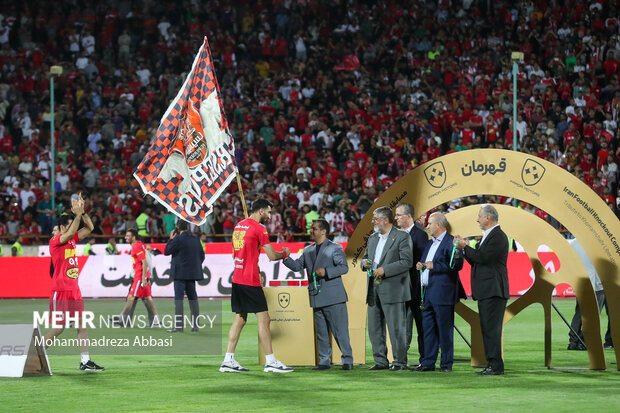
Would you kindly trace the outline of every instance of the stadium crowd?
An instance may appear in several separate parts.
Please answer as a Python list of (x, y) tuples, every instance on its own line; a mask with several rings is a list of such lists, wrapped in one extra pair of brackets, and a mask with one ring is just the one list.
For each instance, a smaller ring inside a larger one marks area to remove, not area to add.
[[(139, 226), (155, 239), (168, 235), (174, 225), (174, 217), (150, 197), (143, 196), (132, 175), (147, 151), (163, 114), (181, 86), (204, 36), (209, 40), (247, 200), (262, 195), (276, 204), (267, 230), (281, 241), (296, 240), (318, 216), (326, 217), (337, 240), (345, 240), (384, 189), (407, 172), (443, 154), (475, 148), (512, 148), (512, 51), (524, 52), (518, 75), (517, 149), (564, 167), (596, 191), (618, 215), (620, 196), (618, 189), (620, 87), (619, 83), (620, 29), (615, 1), (360, 1), (237, 1), (63, 0), (56, 2), (28, 0), (21, 2), (3, 2), (0, 8), (0, 237), (23, 237), (23, 244), (37, 242), (36, 236), (51, 234), (52, 215), (50, 174), (55, 173), (56, 212), (67, 209), (71, 193), (84, 192), (97, 235), (124, 235), (127, 228)], [(218, 201), (207, 222), (195, 232), (230, 235), (236, 222), (244, 215), (235, 183)], [(62, 65), (63, 73), (55, 78), (55, 171), (50, 170), (50, 82), (49, 67)], [(501, 197), (478, 196), (455, 200), (438, 208), (447, 211), (471, 203), (507, 201)], [(546, 213), (524, 203), (520, 204), (564, 232), (565, 228)], [(209, 235), (212, 241), (228, 239)]]

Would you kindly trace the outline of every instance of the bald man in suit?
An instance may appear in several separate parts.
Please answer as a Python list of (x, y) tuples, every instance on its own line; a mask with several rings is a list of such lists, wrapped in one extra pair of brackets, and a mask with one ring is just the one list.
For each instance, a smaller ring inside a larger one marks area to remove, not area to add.
[(483, 339), (483, 343), (488, 364), (485, 369), (476, 373), (483, 375), (504, 375), (501, 341), (504, 315), (509, 294), (507, 267), (507, 261), (509, 246), (507, 237), (498, 224), (498, 212), (493, 206), (487, 204), (480, 207), (477, 221), (483, 231), (482, 239), (476, 248), (469, 247), (468, 241), (457, 235), (457, 248), (463, 250), (464, 258), (471, 264), (471, 282), (473, 299), (478, 301), (479, 314)]

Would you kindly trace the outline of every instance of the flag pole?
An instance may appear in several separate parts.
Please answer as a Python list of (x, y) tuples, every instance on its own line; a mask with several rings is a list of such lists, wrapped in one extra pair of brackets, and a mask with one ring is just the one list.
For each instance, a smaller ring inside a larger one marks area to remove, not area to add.
[[(242, 204), (244, 212), (244, 217), (248, 218), (247, 206), (246, 205), (239, 173), (239, 169), (237, 165), (236, 166), (236, 161), (233, 156), (233, 162), (235, 167), (236, 177)], [(213, 62), (209, 45), (208, 40), (206, 36), (204, 36), (204, 41), (207, 47), (207, 52), (209, 59), (209, 61)], [(215, 85), (219, 97), (220, 91), (219, 84), (216, 82)], [(234, 147), (234, 140), (228, 131), (228, 134)], [(222, 115), (224, 119), (226, 115), (225, 112), (222, 107)], [(214, 78), (215, 76), (215, 68), (213, 64)]]
[(243, 191), (239, 171), (239, 169), (235, 163), (236, 174), (236, 178), (238, 186), (239, 193), (241, 198), (241, 202), (243, 207), (244, 212), (244, 216), (247, 220), (248, 216), (247, 208)]

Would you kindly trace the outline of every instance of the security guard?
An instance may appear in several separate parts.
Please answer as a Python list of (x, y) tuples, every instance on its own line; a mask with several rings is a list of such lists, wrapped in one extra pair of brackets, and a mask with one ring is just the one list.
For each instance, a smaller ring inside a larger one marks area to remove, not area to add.
[(136, 223), (138, 231), (138, 235), (141, 237), (148, 237), (149, 235), (147, 231), (147, 222), (150, 217), (151, 213), (151, 209), (150, 208), (146, 208), (146, 210), (142, 211), (138, 217), (136, 219)]
[(22, 241), (23, 242), (22, 236), (19, 236), (16, 241), (12, 244), (11, 250), (11, 254), (13, 257), (18, 256), (23, 256), (24, 252), (23, 251)]

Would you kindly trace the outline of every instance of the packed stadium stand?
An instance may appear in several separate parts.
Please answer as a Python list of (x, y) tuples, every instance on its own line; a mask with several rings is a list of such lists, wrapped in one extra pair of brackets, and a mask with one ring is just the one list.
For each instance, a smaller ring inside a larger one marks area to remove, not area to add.
[[(60, 0), (55, 2), (26, 0), (0, 4), (0, 240), (10, 244), (19, 236), (23, 245), (48, 242), (54, 215), (68, 208), (70, 195), (81, 191), (87, 198), (99, 243), (142, 223), (153, 242), (167, 237), (176, 219), (150, 197), (144, 197), (132, 175), (148, 149), (164, 112), (181, 86), (204, 36), (208, 38), (235, 148), (235, 156), (248, 202), (262, 195), (276, 203), (268, 229), (277, 241), (301, 240), (313, 217), (327, 217), (336, 240), (346, 240), (376, 198), (392, 183), (412, 169), (446, 153), (481, 148), (513, 148), (512, 113), (512, 51), (524, 53), (517, 77), (517, 149), (557, 164), (586, 182), (618, 214), (620, 195), (618, 190), (620, 85), (619, 81), (620, 37), (617, 1), (312, 1), (128, 1)], [(192, 229), (211, 241), (226, 241), (243, 212), (236, 183), (230, 186), (204, 225)], [(50, 170), (50, 66), (62, 66), (63, 74), (55, 78), (55, 171)], [(449, 210), (474, 203), (509, 201), (499, 196), (459, 198), (439, 208)], [(569, 237), (563, 226), (546, 213), (522, 202), (520, 206), (545, 219)], [(55, 173), (56, 206), (52, 211), (50, 174)]]

